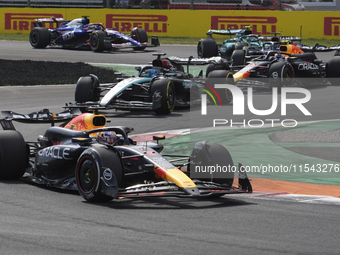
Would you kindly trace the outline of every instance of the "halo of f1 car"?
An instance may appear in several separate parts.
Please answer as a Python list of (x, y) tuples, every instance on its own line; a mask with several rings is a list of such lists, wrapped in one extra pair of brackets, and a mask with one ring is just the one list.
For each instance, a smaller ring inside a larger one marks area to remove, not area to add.
[[(195, 146), (190, 156), (171, 155), (177, 159), (169, 161), (160, 154), (163, 147), (158, 141), (165, 138), (159, 136), (154, 138), (158, 143), (150, 142), (138, 144), (127, 136), (134, 129), (122, 126), (105, 127), (107, 121), (105, 116), (92, 113), (85, 113), (74, 117), (74, 113), (68, 110), (58, 114), (53, 114), (46, 110), (25, 115), (7, 111), (2, 112), (6, 117), (0, 121), (4, 131), (0, 131), (0, 179), (15, 179), (22, 178), (29, 182), (69, 190), (78, 190), (84, 199), (91, 202), (108, 201), (122, 197), (163, 196), (179, 196), (196, 198), (200, 197), (219, 196), (227, 194), (252, 192), (252, 188), (244, 168), (239, 165), (239, 174), (238, 186), (233, 185), (235, 171), (229, 170), (220, 178), (208, 173), (200, 178), (190, 178), (196, 167), (213, 166), (217, 165), (234, 168), (232, 159), (227, 149), (219, 144), (210, 144), (206, 141), (198, 142)], [(59, 126), (52, 126), (46, 130), (45, 134), (38, 137), (38, 142), (26, 142), (21, 133), (15, 130), (12, 120), (24, 122), (65, 122)], [(187, 162), (179, 164), (179, 159)], [(188, 170), (184, 171), (185, 166)]]
[[(111, 51), (122, 48), (132, 48), (135, 50), (143, 50), (147, 47), (155, 47), (160, 45), (157, 36), (152, 36), (150, 45), (148, 42), (148, 36), (145, 30), (138, 28), (133, 28), (130, 35), (126, 35), (114, 29), (106, 29), (102, 23), (90, 23), (89, 16), (83, 16), (82, 18), (78, 18), (71, 21), (68, 21), (62, 18), (46, 18), (36, 19), (34, 26), (29, 35), (30, 44), (35, 48), (45, 48), (49, 45), (54, 46), (58, 46), (70, 49), (90, 49), (95, 52)], [(43, 23), (56, 23), (56, 29), (49, 29), (44, 27)]]
[[(76, 103), (72, 105), (68, 105), (69, 108), (73, 107), (82, 109), (84, 111), (99, 109), (139, 110), (151, 110), (158, 114), (168, 114), (172, 112), (174, 107), (189, 106), (199, 101), (204, 90), (205, 84), (203, 78), (203, 70), (197, 77), (193, 77), (189, 72), (189, 65), (206, 65), (210, 63), (218, 63), (222, 68), (225, 60), (221, 60), (221, 57), (206, 59), (170, 57), (166, 58), (161, 58), (166, 53), (153, 53), (158, 57), (149, 65), (136, 68), (139, 72), (137, 77), (123, 78), (117, 82), (109, 84), (99, 84), (99, 80), (97, 76), (93, 75), (81, 77), (78, 80), (75, 92), (75, 99)], [(183, 65), (187, 65), (187, 72), (184, 71)]]

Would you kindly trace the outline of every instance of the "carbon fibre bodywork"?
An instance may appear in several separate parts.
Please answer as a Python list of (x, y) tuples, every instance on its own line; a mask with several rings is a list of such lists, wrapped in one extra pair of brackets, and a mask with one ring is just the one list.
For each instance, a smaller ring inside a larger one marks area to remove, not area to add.
[[(235, 85), (239, 86), (266, 87), (264, 88), (281, 87), (302, 87), (314, 85), (329, 85), (336, 82), (336, 78), (340, 77), (338, 71), (340, 67), (340, 58), (336, 52), (334, 57), (327, 63), (317, 58), (313, 52), (307, 52), (312, 51), (313, 47), (303, 46), (299, 47), (295, 45), (280, 45), (279, 51), (269, 51), (265, 54), (250, 61), (243, 67), (235, 68), (232, 76)], [(319, 48), (318, 51), (325, 51), (329, 49)], [(333, 50), (337, 50), (339, 47), (333, 47)]]
[[(131, 34), (127, 35), (120, 32), (112, 28), (112, 29), (105, 28), (102, 23), (90, 23), (88, 16), (83, 16), (82, 18), (78, 18), (71, 21), (68, 21), (62, 18), (48, 18), (36, 19), (35, 26), (30, 33), (30, 42), (33, 48), (46, 48), (48, 45), (71, 49), (90, 49), (95, 52), (110, 51), (122, 48), (132, 48), (136, 50), (142, 50), (148, 47), (155, 47), (160, 45), (157, 36), (152, 36), (150, 45), (148, 42), (148, 36), (144, 29), (133, 28)], [(45, 23), (57, 24), (55, 28), (45, 28)]]
[[(82, 114), (57, 127), (53, 126), (47, 129), (44, 135), (40, 136), (37, 142), (23, 142), (19, 132), (15, 131), (12, 121), (18, 118), (22, 121), (21, 114), (6, 112), (6, 118), (0, 121), (3, 127), (8, 127), (5, 131), (0, 131), (0, 149), (6, 151), (14, 144), (19, 149), (27, 149), (27, 153), (22, 153), (16, 157), (11, 156), (11, 151), (5, 155), (0, 155), (0, 178), (5, 173), (20, 171), (10, 166), (15, 162), (23, 161), (25, 168), (22, 174), (24, 180), (45, 186), (71, 190), (78, 190), (84, 199), (94, 202), (99, 201), (108, 201), (117, 197), (165, 196), (183, 196), (187, 197), (220, 196), (226, 194), (252, 192), (252, 187), (242, 167), (240, 166), (239, 181), (234, 183), (234, 172), (228, 173), (228, 179), (218, 179), (202, 180), (190, 178), (190, 164), (200, 165), (202, 160), (197, 156), (205, 153), (210, 148), (207, 142), (201, 142), (189, 156), (166, 155), (166, 157), (179, 157), (186, 163), (177, 163), (179, 159), (171, 161), (160, 155), (163, 147), (158, 141), (166, 138), (158, 136), (153, 138), (158, 142), (150, 142), (138, 144), (127, 135), (134, 130), (132, 128), (120, 126), (106, 127), (106, 116), (89, 113)], [(111, 144), (97, 138), (97, 134), (104, 132), (114, 132), (116, 138), (115, 142)], [(38, 118), (32, 115), (26, 115), (26, 119), (33, 121)], [(207, 163), (213, 164), (211, 156), (205, 156)], [(42, 118), (49, 123), (50, 118), (57, 115), (50, 114), (48, 118)], [(10, 145), (5, 138), (13, 138)], [(230, 157), (228, 150), (224, 149), (228, 157)], [(230, 158), (229, 164), (233, 164)], [(5, 164), (10, 167), (4, 168)], [(49, 114), (46, 110), (44, 114)], [(21, 177), (16, 174), (16, 178)]]
[[(139, 110), (151, 110), (161, 114), (168, 114), (172, 112), (175, 107), (186, 107), (200, 103), (201, 94), (204, 93), (205, 81), (203, 78), (203, 71), (196, 77), (190, 74), (189, 69), (189, 65), (207, 65), (211, 63), (223, 67), (228, 65), (227, 61), (219, 57), (207, 59), (170, 57), (166, 58), (161, 58), (165, 53), (153, 53), (159, 57), (152, 61), (152, 65), (148, 65), (136, 68), (138, 75), (137, 77), (120, 78), (115, 83), (103, 84), (99, 84), (99, 77), (93, 75), (82, 77), (78, 80), (75, 95), (75, 103), (67, 107), (73, 107), (80, 108), (86, 111), (98, 109)], [(188, 71), (184, 71), (185, 64)]]

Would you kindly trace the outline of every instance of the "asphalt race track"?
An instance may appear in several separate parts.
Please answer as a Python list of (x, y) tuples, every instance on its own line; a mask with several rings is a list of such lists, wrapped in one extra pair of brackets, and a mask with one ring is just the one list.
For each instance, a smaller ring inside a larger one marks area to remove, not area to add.
[[(250, 254), (337, 254), (339, 250), (338, 235), (339, 203), (318, 202), (307, 197), (302, 200), (284, 200), (277, 196), (270, 196), (266, 193), (257, 193), (241, 196), (227, 196), (212, 200), (198, 200), (178, 198), (161, 198), (125, 199), (102, 204), (91, 204), (86, 202), (76, 193), (60, 192), (17, 181), (0, 181), (0, 196), (0, 232), (1, 254), (83, 254)], [(31, 48), (28, 42), (10, 42), (0, 41), (1, 59), (20, 59), (66, 61), (80, 61), (102, 63), (144, 64), (152, 60), (151, 52), (165, 52), (169, 55), (187, 56), (196, 54), (196, 46), (163, 46), (143, 52), (135, 53), (128, 50), (97, 54), (91, 52), (54, 49), (37, 50)], [(0, 87), (0, 110), (11, 110), (22, 113), (27, 113), (45, 108), (55, 111), (61, 111), (64, 103), (73, 101), (74, 85), (61, 86)], [(189, 109), (176, 111), (169, 116), (159, 116), (145, 112), (107, 112), (112, 125), (122, 125), (135, 127), (135, 133), (188, 128)], [(310, 105), (313, 117), (324, 120), (338, 115), (339, 101), (336, 87), (328, 87), (312, 90), (312, 97), (328, 109), (326, 115), (318, 106)], [(47, 126), (14, 124), (27, 140), (34, 141), (38, 135), (43, 133)], [(259, 93), (255, 96), (260, 103), (267, 96)], [(326, 60), (332, 55), (322, 55)]]

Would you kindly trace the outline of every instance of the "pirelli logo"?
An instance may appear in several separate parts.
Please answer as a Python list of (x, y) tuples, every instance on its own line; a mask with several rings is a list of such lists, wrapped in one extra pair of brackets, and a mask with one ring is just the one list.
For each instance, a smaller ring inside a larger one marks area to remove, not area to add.
[[(48, 18), (52, 17), (61, 18), (63, 17), (62, 14), (50, 13), (5, 13), (5, 30), (30, 31), (34, 26), (33, 24), (37, 18)], [(56, 25), (51, 23), (49, 24), (44, 24), (49, 26), (49, 28), (53, 28), (53, 25)]]
[(339, 36), (340, 17), (324, 17), (324, 35), (329, 36)]
[(241, 29), (251, 25), (253, 34), (260, 34), (264, 35), (269, 34), (276, 32), (277, 17), (268, 17), (248, 16), (211, 16), (211, 29)]
[(167, 33), (167, 29), (168, 23), (167, 25), (168, 17), (165, 15), (132, 15), (106, 14), (106, 28), (113, 28), (121, 32), (131, 32), (134, 27), (142, 28), (147, 32), (163, 33)]

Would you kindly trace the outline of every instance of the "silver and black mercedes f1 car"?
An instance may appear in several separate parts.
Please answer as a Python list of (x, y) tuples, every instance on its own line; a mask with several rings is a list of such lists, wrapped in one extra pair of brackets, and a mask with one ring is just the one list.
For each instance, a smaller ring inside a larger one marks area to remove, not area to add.
[[(203, 70), (197, 77), (193, 77), (189, 72), (189, 65), (206, 65), (210, 63), (214, 63), (214, 67), (218, 66), (222, 68), (228, 63), (220, 57), (215, 57), (207, 59), (193, 58), (192, 57), (186, 58), (173, 57), (163, 58), (164, 53), (153, 53), (159, 57), (152, 61), (152, 65), (137, 67), (138, 73), (137, 77), (124, 78), (120, 79), (116, 82), (108, 84), (100, 84), (98, 76), (92, 75), (81, 77), (78, 80), (75, 92), (75, 104), (67, 106), (79, 108), (83, 111), (98, 109), (139, 110), (151, 110), (158, 114), (168, 114), (172, 112), (175, 107), (188, 106), (200, 102), (201, 94), (209, 89), (203, 78)], [(185, 73), (183, 65), (187, 65), (187, 70)]]
[[(193, 198), (215, 196), (221, 196), (227, 194), (252, 192), (252, 187), (243, 166), (239, 166), (238, 181), (234, 179), (234, 170), (224, 172), (222, 176), (217, 177), (213, 174), (204, 175), (200, 178), (190, 178), (195, 168), (205, 166), (224, 166), (228, 169), (235, 169), (231, 156), (226, 148), (217, 144), (210, 144), (205, 141), (196, 144), (190, 155), (165, 155), (176, 160), (168, 160), (160, 154), (164, 146), (157, 142), (165, 138), (158, 136), (153, 139), (158, 141), (137, 144), (128, 135), (134, 128), (119, 126), (106, 127), (106, 118), (102, 115), (86, 113), (74, 117), (70, 111), (66, 111), (60, 114), (52, 114), (47, 110), (25, 115), (8, 111), (2, 112), (5, 116), (0, 122), (4, 130), (0, 132), (0, 180), (21, 178), (29, 182), (69, 190), (77, 190), (84, 199), (91, 202), (106, 201), (123, 197), (162, 196), (180, 196)], [(25, 141), (21, 133), (15, 130), (12, 120), (27, 122), (48, 122), (67, 121), (59, 126), (50, 126), (43, 135), (39, 136), (37, 142), (31, 142)], [(179, 164), (179, 159), (184, 160), (184, 163)]]

